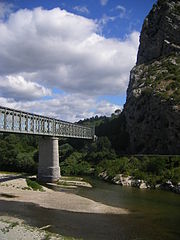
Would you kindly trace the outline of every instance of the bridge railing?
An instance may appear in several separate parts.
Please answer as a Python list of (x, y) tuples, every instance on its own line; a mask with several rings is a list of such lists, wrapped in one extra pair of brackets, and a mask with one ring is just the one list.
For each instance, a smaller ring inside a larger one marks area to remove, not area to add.
[(95, 131), (93, 127), (89, 127), (60, 120), (57, 119), (39, 115), (17, 110), (4, 107), (0, 106), (0, 132), (21, 133), (27, 134), (42, 135), (62, 137), (80, 138), (89, 139), (93, 139), (95, 135)]

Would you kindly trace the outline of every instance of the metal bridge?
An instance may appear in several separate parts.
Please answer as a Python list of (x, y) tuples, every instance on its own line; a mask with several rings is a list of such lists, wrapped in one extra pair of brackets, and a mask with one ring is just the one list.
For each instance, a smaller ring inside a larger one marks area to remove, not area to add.
[(43, 182), (52, 182), (56, 181), (60, 178), (59, 155), (59, 150), (58, 137), (74, 138), (87, 139), (94, 139), (95, 135), (95, 131), (94, 128), (84, 126), (67, 122), (60, 120), (26, 112), (8, 108), (0, 106), (0, 132), (7, 133), (18, 133), (38, 135), (43, 136), (39, 140), (39, 152), (38, 175), (38, 179)]
[(60, 120), (39, 115), (26, 112), (8, 108), (0, 106), (0, 132), (19, 133), (39, 135), (58, 137), (67, 137), (76, 138), (89, 139), (93, 139), (95, 134), (95, 131), (93, 127), (88, 127)]

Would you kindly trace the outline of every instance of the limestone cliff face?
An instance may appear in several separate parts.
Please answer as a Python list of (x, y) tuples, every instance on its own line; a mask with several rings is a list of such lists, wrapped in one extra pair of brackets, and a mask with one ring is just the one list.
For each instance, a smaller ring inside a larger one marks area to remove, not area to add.
[(127, 98), (123, 113), (125, 115), (127, 124), (127, 131), (129, 132), (130, 142), (129, 151), (133, 153), (147, 153), (170, 154), (180, 154), (180, 0), (159, 0), (146, 18), (144, 22), (140, 38), (140, 45), (136, 65), (132, 70), (130, 74), (130, 80), (127, 92)]
[(180, 0), (159, 0), (156, 5), (155, 4), (149, 14), (144, 21), (144, 22), (140, 38), (140, 45), (137, 60), (137, 64), (147, 63), (152, 60), (156, 59), (160, 57), (165, 56), (172, 52), (180, 52)]

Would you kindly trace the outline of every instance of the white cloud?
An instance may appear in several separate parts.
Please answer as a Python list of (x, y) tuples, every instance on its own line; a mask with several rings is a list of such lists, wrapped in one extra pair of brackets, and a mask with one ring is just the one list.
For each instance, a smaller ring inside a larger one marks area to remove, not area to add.
[(1, 59), (0, 74), (8, 75), (13, 74), (19, 74), (19, 72), (34, 73), (34, 77), (32, 81), (37, 81), (41, 84), (45, 84), (51, 87), (59, 88), (67, 92), (83, 92), (87, 94), (118, 94), (124, 92), (127, 86), (129, 71), (135, 63), (138, 43), (138, 33), (133, 33), (124, 40), (120, 41), (113, 39), (107, 39), (99, 35), (97, 31), (98, 27), (94, 21), (57, 9), (49, 11), (37, 8), (33, 11), (27, 10), (23, 10), (11, 15), (8, 22), (0, 25), (0, 35), (2, 36), (0, 40), (0, 55)]
[(97, 104), (96, 110), (96, 114), (99, 116), (103, 116), (104, 115), (109, 116), (117, 109), (122, 109), (122, 106), (115, 104), (110, 103), (106, 101), (101, 101), (101, 102)]
[(117, 5), (116, 8), (116, 9), (120, 11), (120, 15), (119, 16), (120, 18), (124, 18), (126, 15), (126, 8), (125, 7), (121, 5)]
[(107, 4), (108, 0), (100, 0), (102, 6), (105, 6)]
[[(135, 63), (138, 46), (139, 32), (134, 32), (127, 36), (124, 40), (112, 39), (107, 39), (98, 32), (99, 27), (96, 21), (67, 12), (58, 8), (51, 10), (46, 10), (39, 8), (32, 10), (21, 10), (10, 15), (6, 21), (0, 23), (0, 57), (1, 61), (0, 68), (0, 93), (2, 97), (7, 97), (11, 103), (18, 100), (17, 106), (27, 107), (25, 105), (30, 106), (29, 109), (33, 111), (39, 106), (38, 111), (43, 112), (43, 109), (47, 109), (46, 113), (51, 112), (46, 103), (46, 101), (41, 98), (51, 94), (51, 89), (55, 88), (60, 89), (65, 92), (66, 96), (53, 96), (53, 100), (48, 100), (53, 110), (57, 112), (53, 106), (57, 102), (60, 113), (63, 105), (69, 106), (71, 105), (65, 104), (65, 100), (73, 101), (72, 96), (76, 96), (77, 101), (82, 103), (77, 96), (79, 94), (88, 96), (82, 101), (88, 101), (89, 97), (97, 109), (98, 105), (97, 96), (108, 95), (125, 94), (129, 79), (129, 71)], [(65, 119), (65, 110), (72, 119), (77, 119), (77, 116), (89, 116), (89, 113), (94, 114), (97, 110), (84, 110), (79, 107), (74, 112), (67, 107), (63, 110)], [(109, 109), (114, 109), (114, 105), (109, 107), (106, 101), (105, 105)], [(41, 100), (37, 102), (32, 100), (37, 98)], [(23, 105), (23, 99), (26, 101)]]
[(108, 22), (112, 22), (116, 20), (118, 16), (109, 16), (105, 14), (103, 14), (102, 18), (99, 19), (98, 23), (100, 26), (100, 27), (104, 28), (102, 27), (108, 23)]
[(90, 98), (86, 96), (79, 94), (71, 94), (67, 95), (63, 95), (55, 96), (51, 99), (42, 100), (36, 101), (19, 101), (17, 102), (10, 98), (0, 97), (1, 105), (12, 108), (19, 109), (24, 111), (31, 112), (59, 119), (66, 120), (71, 122), (75, 122), (80, 119), (89, 118), (96, 115), (105, 115), (110, 116), (112, 112), (121, 107), (121, 106), (109, 103), (106, 101), (97, 102), (94, 98)]
[(3, 106), (11, 108), (15, 108), (17, 103), (12, 99), (10, 98), (0, 97), (0, 102), (1, 104), (0, 105)]
[(21, 76), (17, 76), (9, 75), (7, 76), (0, 76), (0, 92), (2, 96), (9, 97), (13, 98), (18, 101), (19, 100), (23, 99), (24, 100), (29, 100), (41, 98), (45, 96), (51, 95), (51, 91), (48, 89), (42, 86), (37, 83), (27, 81)]
[(76, 7), (72, 8), (78, 12), (88, 14), (89, 12), (88, 8), (85, 6), (74, 6)]

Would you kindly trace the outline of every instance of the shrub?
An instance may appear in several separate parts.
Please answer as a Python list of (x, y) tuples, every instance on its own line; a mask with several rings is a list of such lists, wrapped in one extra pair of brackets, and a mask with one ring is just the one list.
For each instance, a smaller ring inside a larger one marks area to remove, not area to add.
[(150, 185), (151, 188), (155, 188), (156, 185), (161, 182), (161, 177), (159, 176), (148, 174), (150, 175), (146, 175), (144, 180), (146, 181), (148, 185)]
[(91, 166), (88, 162), (83, 160), (84, 159), (84, 155), (82, 153), (78, 152), (74, 152), (64, 161), (60, 163), (61, 169), (62, 174), (65, 175), (85, 175), (89, 174), (91, 170)]
[(95, 174), (97, 175), (102, 172), (105, 171), (107, 171), (108, 176), (111, 178), (113, 178), (116, 174), (123, 173), (127, 173), (129, 168), (129, 159), (126, 157), (121, 157), (114, 160), (106, 160), (102, 161), (96, 166), (95, 170)]
[(27, 185), (33, 189), (35, 191), (40, 190), (38, 191), (43, 191), (43, 187), (38, 183), (35, 181), (28, 178), (26, 180)]
[(22, 169), (20, 170), (24, 172), (35, 173), (37, 170), (37, 165), (34, 161), (33, 158), (33, 154), (31, 153), (18, 153), (16, 159), (16, 168), (18, 169)]
[(72, 154), (74, 150), (72, 146), (70, 144), (66, 143), (60, 146), (60, 160), (63, 161), (64, 160)]
[(163, 170), (165, 170), (166, 166), (167, 158), (165, 157), (160, 157), (156, 156), (158, 157), (152, 157), (146, 158), (147, 160), (145, 164), (146, 170), (146, 171), (156, 175), (161, 174), (162, 174)]
[(171, 179), (172, 183), (176, 185), (176, 184), (180, 183), (180, 167), (178, 168), (174, 168), (172, 171), (172, 175)]

